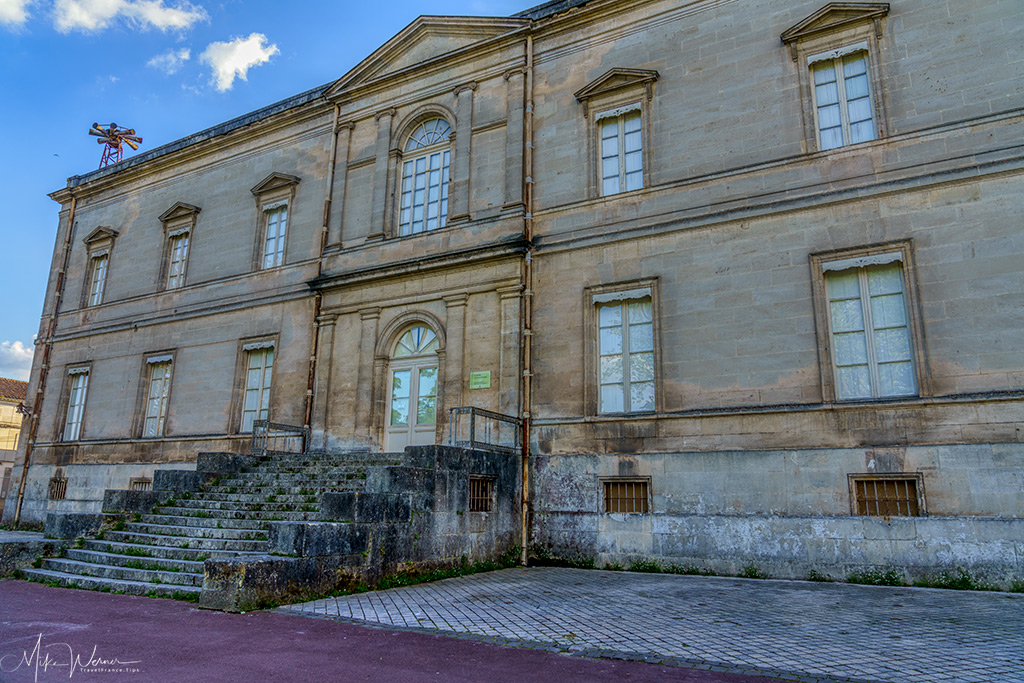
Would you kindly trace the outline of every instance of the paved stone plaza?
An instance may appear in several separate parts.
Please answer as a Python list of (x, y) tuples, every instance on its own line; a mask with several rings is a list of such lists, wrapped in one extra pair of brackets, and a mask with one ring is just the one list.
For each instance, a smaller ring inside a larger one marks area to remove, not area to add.
[(281, 612), (345, 621), (447, 633), (510, 645), (553, 648), (587, 656), (637, 658), (669, 665), (782, 677), (794, 680), (945, 682), (1024, 681), (1024, 595), (711, 577), (680, 576), (556, 568), (518, 568), (402, 588), (313, 601), (279, 608)]

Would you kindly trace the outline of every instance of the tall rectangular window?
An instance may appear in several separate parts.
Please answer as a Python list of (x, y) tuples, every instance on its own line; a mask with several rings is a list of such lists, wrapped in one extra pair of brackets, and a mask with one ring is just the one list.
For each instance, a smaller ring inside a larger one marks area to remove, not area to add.
[(598, 303), (599, 381), (599, 413), (654, 411), (655, 406), (654, 349), (654, 334), (651, 297), (641, 299)]
[(269, 406), (274, 354), (273, 346), (265, 348), (255, 348), (247, 350), (241, 423), (241, 432), (251, 432), (255, 421), (269, 419)]
[(869, 83), (867, 52), (862, 50), (852, 54), (831, 58), (811, 64), (817, 126), (819, 137), (819, 149), (826, 150), (876, 139), (876, 125), (874, 119)]
[(165, 426), (172, 366), (171, 360), (162, 358), (158, 360), (152, 359), (148, 362), (149, 373), (143, 435), (150, 438), (163, 436)]
[(169, 236), (168, 245), (168, 260), (166, 289), (172, 289), (182, 287), (185, 283), (185, 273), (189, 248), (189, 232), (183, 232)]
[(643, 185), (643, 174), (641, 122), (642, 118), (639, 109), (598, 119), (601, 139), (601, 179), (602, 195), (611, 195), (626, 191), (641, 189)]
[(102, 303), (107, 272), (109, 256), (106, 253), (94, 255), (91, 259), (90, 264), (90, 278), (88, 298), (88, 306), (95, 306)]
[(898, 260), (838, 270), (842, 263), (830, 265), (835, 270), (826, 270), (825, 279), (837, 399), (853, 399), (915, 395), (917, 390), (902, 265)]
[(262, 268), (269, 268), (282, 265), (284, 261), (288, 209), (287, 205), (280, 205), (264, 212), (265, 222)]
[(69, 371), (69, 379), (70, 385), (66, 409), (64, 426), (62, 438), (63, 441), (74, 441), (80, 439), (89, 375), (86, 369), (74, 369)]

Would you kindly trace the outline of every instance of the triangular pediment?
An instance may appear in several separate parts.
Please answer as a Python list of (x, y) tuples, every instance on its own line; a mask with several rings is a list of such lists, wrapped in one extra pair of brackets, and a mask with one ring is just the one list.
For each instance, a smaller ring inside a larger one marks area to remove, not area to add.
[(300, 183), (300, 178), (296, 176), (282, 173), (273, 172), (262, 181), (251, 189), (252, 194), (258, 195)]
[(889, 11), (889, 3), (832, 2), (824, 6), (781, 34), (781, 38), (784, 43), (790, 43), (819, 33), (839, 30), (851, 24), (866, 21), (876, 21), (887, 15)]
[(420, 16), (332, 85), (324, 94), (328, 97), (358, 85), (456, 51), (530, 24), (528, 19), (496, 17), (432, 16)]
[(83, 242), (87, 244), (92, 244), (106, 240), (112, 240), (118, 236), (119, 232), (108, 226), (99, 226), (83, 239)]
[(182, 202), (177, 202), (171, 207), (158, 217), (161, 222), (167, 222), (196, 215), (202, 210), (198, 207)]
[(613, 68), (608, 71), (575, 93), (576, 100), (583, 102), (596, 96), (632, 87), (644, 87), (649, 83), (656, 81), (659, 77), (658, 72), (653, 70), (617, 68)]

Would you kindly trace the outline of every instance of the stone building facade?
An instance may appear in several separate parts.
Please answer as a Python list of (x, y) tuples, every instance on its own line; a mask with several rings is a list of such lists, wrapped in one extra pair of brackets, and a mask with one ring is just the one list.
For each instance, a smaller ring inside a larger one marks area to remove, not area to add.
[(0, 377), (0, 516), (2, 516), (10, 488), (10, 484), (19, 442), (22, 423), (22, 407), (26, 397), (27, 383), (23, 381)]
[[(890, 564), (921, 568), (959, 564), (1003, 575), (1021, 573), (1024, 505), (1022, 258), (1024, 77), (1019, 3), (843, 2), (760, 0), (557, 0), (506, 18), (420, 17), (339, 80), (111, 167), (73, 178), (52, 196), (62, 207), (30, 392), (36, 399), (21, 519), (40, 521), (47, 511), (95, 511), (104, 488), (124, 488), (162, 468), (191, 468), (199, 450), (245, 450), (254, 419), (310, 426), (313, 448), (391, 450), (449, 438), (448, 409), (470, 405), (526, 420), (532, 543), (545, 553), (624, 563), (641, 556), (732, 571), (751, 561), (782, 575)], [(54, 478), (68, 480), (64, 500), (47, 499)]]

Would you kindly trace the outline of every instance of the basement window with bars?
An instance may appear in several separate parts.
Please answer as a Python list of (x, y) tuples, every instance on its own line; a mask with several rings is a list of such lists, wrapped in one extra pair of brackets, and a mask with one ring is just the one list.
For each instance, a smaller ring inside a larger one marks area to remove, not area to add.
[(650, 513), (650, 479), (634, 479), (614, 478), (602, 480), (604, 497), (604, 513)]
[(469, 512), (488, 512), (492, 511), (493, 505), (494, 480), (488, 477), (476, 476), (470, 476), (469, 481)]
[(129, 491), (152, 491), (152, 480), (145, 477), (134, 477), (130, 479), (129, 486)]
[(61, 500), (65, 499), (67, 487), (67, 478), (61, 478), (55, 477), (50, 479), (48, 490), (48, 499), (53, 500)]
[(920, 475), (849, 475), (853, 501), (853, 514), (863, 516), (898, 517), (914, 517), (924, 515), (923, 486)]

